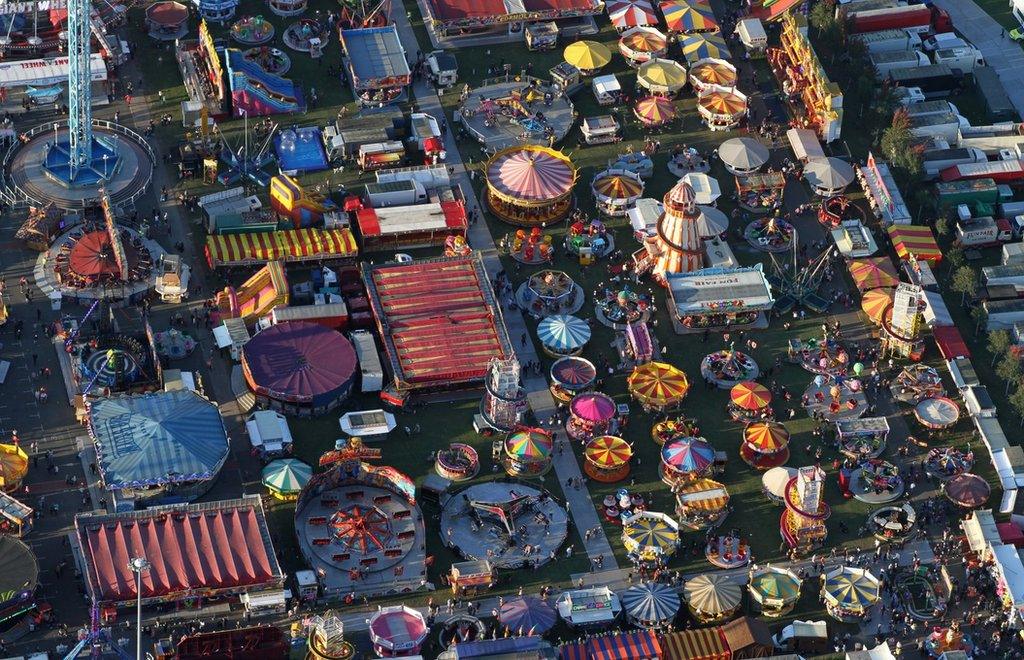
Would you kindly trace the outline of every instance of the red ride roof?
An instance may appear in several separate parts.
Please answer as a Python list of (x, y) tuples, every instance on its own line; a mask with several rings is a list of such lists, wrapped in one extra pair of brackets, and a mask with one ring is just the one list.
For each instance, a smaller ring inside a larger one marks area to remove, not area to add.
[(955, 326), (937, 326), (932, 329), (934, 339), (941, 354), (944, 359), (949, 360), (959, 357), (970, 358), (971, 354), (964, 340)]
[(283, 576), (269, 539), (269, 534), (261, 503), (248, 500), (229, 500), (212, 503), (153, 508), (145, 511), (118, 514), (80, 515), (76, 518), (76, 530), (81, 546), (90, 591), (98, 601), (106, 603), (134, 602), (136, 596), (135, 577), (128, 563), (133, 557), (145, 557), (152, 567), (142, 575), (142, 599), (158, 599), (177, 592), (196, 589), (228, 590), (281, 584)]
[(411, 389), (458, 384), (482, 379), (491, 358), (509, 356), (513, 351), (493, 300), (493, 294), (478, 256), (447, 259), (435, 259), (404, 264), (389, 263), (376, 266), (363, 264), (363, 278), (371, 297), (373, 312), (385, 341), (385, 347), (400, 389)]
[(508, 14), (503, 0), (430, 0), (432, 13), (437, 20), (446, 21), (475, 18), (479, 19), (503, 16)]

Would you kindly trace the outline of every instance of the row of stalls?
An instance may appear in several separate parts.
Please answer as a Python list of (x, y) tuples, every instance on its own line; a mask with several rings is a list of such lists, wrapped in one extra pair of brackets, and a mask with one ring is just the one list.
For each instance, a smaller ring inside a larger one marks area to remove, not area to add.
[(985, 566), (996, 583), (996, 592), (1003, 606), (1005, 618), (1012, 629), (1024, 629), (1024, 565), (1017, 550), (1024, 545), (1024, 517), (1013, 514), (1008, 522), (996, 523), (991, 510), (976, 510), (961, 522), (967, 549), (973, 554), (968, 564)]

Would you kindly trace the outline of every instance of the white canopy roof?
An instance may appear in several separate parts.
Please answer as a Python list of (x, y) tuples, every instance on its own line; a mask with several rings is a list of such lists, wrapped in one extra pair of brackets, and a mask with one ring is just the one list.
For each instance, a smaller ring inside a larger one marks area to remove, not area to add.
[(1014, 608), (1020, 613), (1024, 608), (1024, 568), (1015, 546), (1000, 544), (991, 546), (996, 570), (1005, 583), (1008, 592), (1012, 599)]
[[(64, 83), (68, 80), (69, 72), (69, 57), (58, 57), (56, 58), (0, 62), (0, 87), (31, 86), (40, 86)], [(101, 54), (95, 53), (90, 55), (90, 76), (92, 81), (103, 81), (107, 79), (107, 68)]]
[(974, 552), (980, 552), (986, 549), (990, 542), (1000, 543), (1000, 536), (991, 510), (977, 510), (962, 521), (961, 526), (964, 532), (970, 550)]

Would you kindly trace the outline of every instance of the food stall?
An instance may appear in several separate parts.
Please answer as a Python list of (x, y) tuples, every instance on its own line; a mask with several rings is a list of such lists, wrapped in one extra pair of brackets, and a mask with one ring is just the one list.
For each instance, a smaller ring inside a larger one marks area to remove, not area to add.
[(616, 76), (611, 74), (594, 77), (591, 84), (593, 93), (599, 105), (604, 106), (616, 105), (620, 100), (622, 91), (621, 86)]
[(0, 493), (0, 534), (11, 535), (22, 538), (33, 529), (34, 510), (1, 490)]
[(559, 31), (558, 24), (554, 21), (547, 21), (545, 22), (531, 22), (526, 24), (524, 37), (528, 50), (533, 51), (543, 51), (555, 49), (557, 46), (559, 35)]
[(496, 577), (494, 569), (488, 560), (477, 560), (473, 561), (456, 562), (452, 564), (448, 574), (448, 578), (453, 594), (458, 597), (467, 596), (477, 594), (494, 586)]
[(560, 617), (570, 626), (575, 629), (588, 629), (605, 628), (614, 624), (622, 611), (622, 607), (619, 597), (610, 589), (606, 586), (571, 590), (563, 592), (556, 602), (556, 609)]
[(589, 145), (607, 143), (613, 143), (621, 141), (622, 137), (620, 123), (611, 115), (599, 115), (601, 116), (586, 117), (582, 120), (581, 131), (585, 143)]
[(757, 213), (766, 213), (782, 204), (783, 193), (786, 183), (784, 174), (780, 172), (769, 172), (765, 173), (756, 173), (735, 177), (739, 205), (746, 210)]

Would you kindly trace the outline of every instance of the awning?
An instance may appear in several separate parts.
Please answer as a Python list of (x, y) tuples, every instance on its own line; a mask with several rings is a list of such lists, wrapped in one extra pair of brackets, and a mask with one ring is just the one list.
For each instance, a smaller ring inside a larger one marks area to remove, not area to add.
[(298, 229), (300, 230), (214, 235), (207, 238), (206, 250), (208, 261), (212, 267), (237, 265), (260, 264), (275, 260), (290, 262), (316, 260), (326, 258), (353, 257), (359, 252), (354, 237), (348, 229)]
[(961, 526), (964, 532), (968, 547), (973, 552), (984, 552), (990, 542), (996, 542), (1000, 540), (999, 532), (993, 517), (991, 510), (977, 510), (962, 521)]
[(996, 570), (1005, 583), (1005, 588), (1012, 601), (1014, 609), (1020, 613), (1024, 606), (1024, 568), (1016, 548), (1011, 545), (999, 545), (991, 547)]
[(652, 631), (644, 630), (601, 637), (592, 638), (587, 644), (587, 660), (644, 660), (661, 656), (662, 650), (657, 638)]
[(730, 660), (731, 654), (718, 627), (712, 628), (703, 628), (672, 633), (663, 635), (661, 639), (661, 644), (665, 660)]
[(952, 317), (940, 293), (932, 291), (924, 290), (924, 297), (925, 307), (923, 315), (926, 325), (934, 329), (941, 326), (954, 326)]
[(898, 255), (902, 259), (906, 259), (912, 254), (919, 260), (939, 262), (942, 258), (942, 253), (937, 244), (932, 231), (930, 227), (914, 225), (891, 225), (887, 230)]
[(949, 360), (956, 358), (971, 358), (971, 353), (964, 340), (956, 327), (952, 325), (946, 326), (937, 326), (933, 328), (933, 336), (941, 355), (944, 359)]
[(808, 129), (801, 129), (793, 128), (786, 131), (786, 136), (797, 159), (804, 161), (816, 158), (824, 158), (825, 154), (815, 131)]

